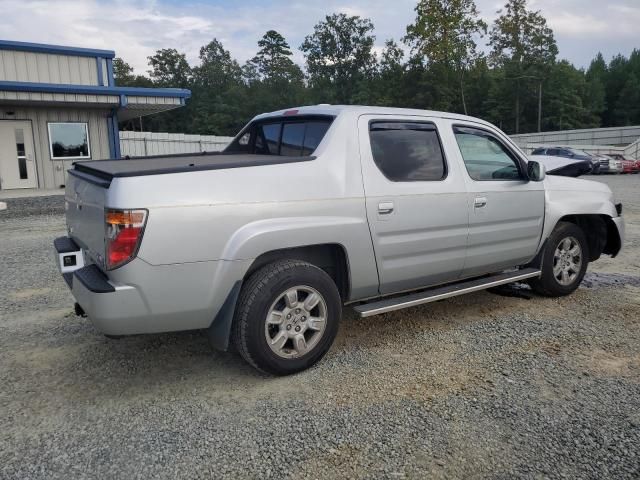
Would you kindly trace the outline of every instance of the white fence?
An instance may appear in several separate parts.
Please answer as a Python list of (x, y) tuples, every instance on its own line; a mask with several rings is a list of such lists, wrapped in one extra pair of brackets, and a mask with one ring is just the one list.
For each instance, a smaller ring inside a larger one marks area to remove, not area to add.
[(628, 127), (616, 127), (570, 130), (547, 132), (535, 133), (512, 135), (511, 137), (518, 145), (529, 144), (549, 144), (558, 145), (562, 144), (571, 145), (586, 145), (628, 146), (640, 138), (640, 126), (630, 126)]
[[(531, 153), (537, 146), (562, 145), (574, 147), (592, 153), (623, 153), (629, 158), (640, 159), (640, 126), (628, 127), (577, 130), (515, 135), (511, 137), (526, 153)], [(121, 131), (120, 135), (121, 155), (132, 157), (187, 153), (215, 152), (223, 150), (234, 137), (142, 132)]]
[(123, 158), (127, 156), (132, 157), (188, 153), (214, 152), (223, 150), (234, 137), (196, 135), (142, 132), (120, 131), (120, 139), (121, 155)]

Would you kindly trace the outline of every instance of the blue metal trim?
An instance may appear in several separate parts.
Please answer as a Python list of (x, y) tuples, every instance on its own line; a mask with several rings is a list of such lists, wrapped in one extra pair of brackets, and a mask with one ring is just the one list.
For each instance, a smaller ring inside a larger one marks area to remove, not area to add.
[(166, 97), (187, 98), (191, 98), (191, 91), (187, 89), (169, 88), (120, 87), (112, 86), (98, 86), (82, 85), (60, 84), (54, 84), (26, 82), (0, 81), (0, 91), (33, 92), (56, 93), (68, 93), (98, 95), (127, 95), (157, 97)]
[(115, 57), (115, 52), (110, 50), (105, 50), (82, 48), (54, 45), (12, 41), (6, 40), (0, 40), (0, 50), (29, 51), (27, 52), (46, 53), (79, 56), (113, 58)]
[(109, 140), (109, 157), (111, 158), (115, 158), (115, 149), (114, 138), (113, 129), (112, 116), (108, 116), (107, 119), (108, 138)]
[(113, 62), (111, 58), (106, 59), (107, 65), (107, 76), (108, 86), (112, 87), (115, 86), (114, 75), (113, 66)]
[(119, 132), (119, 127), (117, 114), (117, 110), (114, 109), (111, 119), (113, 123), (113, 128), (112, 126), (113, 131), (114, 149), (114, 158), (120, 159), (121, 157), (120, 143)]
[(103, 58), (101, 57), (96, 57), (97, 68), (98, 84), (100, 86), (104, 86), (103, 67), (103, 63), (102, 65)]

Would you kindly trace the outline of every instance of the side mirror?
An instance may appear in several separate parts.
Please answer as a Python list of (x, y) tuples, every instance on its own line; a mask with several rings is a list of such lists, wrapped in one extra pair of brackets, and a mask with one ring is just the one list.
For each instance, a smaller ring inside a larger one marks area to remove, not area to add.
[(533, 160), (529, 160), (527, 164), (527, 174), (530, 181), (539, 182), (544, 180), (546, 175), (546, 171), (545, 166), (538, 162)]

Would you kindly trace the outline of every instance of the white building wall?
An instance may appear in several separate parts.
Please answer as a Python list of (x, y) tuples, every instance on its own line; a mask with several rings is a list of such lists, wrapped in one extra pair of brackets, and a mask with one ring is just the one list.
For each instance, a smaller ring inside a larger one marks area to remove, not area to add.
[(122, 157), (128, 156), (133, 157), (188, 153), (214, 152), (223, 150), (234, 137), (176, 134), (144, 132), (138, 132), (120, 131), (120, 137), (121, 153)]
[(30, 121), (33, 130), (34, 146), (39, 188), (53, 189), (65, 184), (65, 172), (71, 165), (73, 161), (51, 160), (49, 145), (48, 122), (84, 122), (88, 123), (91, 159), (106, 159), (110, 157), (107, 119), (110, 110), (65, 108), (50, 108), (0, 107), (0, 120), (19, 121)]
[[(8, 50), (0, 50), (0, 81), (10, 81), (83, 85), (98, 85), (98, 69), (95, 57), (64, 55)], [(106, 64), (103, 59), (103, 82), (106, 78)]]

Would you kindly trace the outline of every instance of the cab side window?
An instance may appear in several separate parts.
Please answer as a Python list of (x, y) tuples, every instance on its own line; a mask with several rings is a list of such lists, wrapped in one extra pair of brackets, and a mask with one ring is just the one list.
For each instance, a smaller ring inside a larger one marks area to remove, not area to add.
[(454, 127), (454, 133), (469, 175), (474, 180), (480, 181), (503, 180), (523, 180), (523, 176), (519, 162), (509, 150), (504, 146), (500, 140), (490, 133), (483, 130), (470, 127)]
[(241, 153), (265, 155), (274, 155), (300, 157), (311, 156), (317, 148), (331, 126), (333, 118), (323, 116), (311, 118), (279, 118), (253, 122), (225, 149), (225, 153)]
[(369, 133), (374, 162), (383, 174), (390, 180), (396, 182), (423, 181), (433, 181), (442, 180), (446, 175), (446, 166), (440, 141), (435, 127), (432, 123), (391, 121), (375, 121), (370, 123)]

